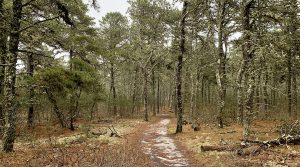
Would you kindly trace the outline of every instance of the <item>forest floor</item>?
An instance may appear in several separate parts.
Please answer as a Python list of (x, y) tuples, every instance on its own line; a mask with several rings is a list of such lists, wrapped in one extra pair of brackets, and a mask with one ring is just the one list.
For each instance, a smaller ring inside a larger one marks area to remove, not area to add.
[[(208, 151), (204, 152), (201, 150), (201, 146), (219, 146), (241, 144), (242, 140), (242, 133), (243, 131), (242, 126), (234, 123), (221, 129), (215, 126), (207, 124), (200, 124), (200, 131), (194, 131), (191, 127), (191, 125), (185, 125), (183, 129), (183, 133), (178, 135), (172, 135), (177, 144), (182, 146), (187, 153), (189, 157), (193, 157), (196, 160), (199, 167), (205, 166), (214, 167), (226, 167), (231, 166), (246, 167), (250, 166), (257, 167), (255, 166), (270, 167), (300, 167), (300, 145), (283, 145), (276, 147), (271, 147), (254, 155), (243, 156), (237, 155), (237, 151)], [(276, 130), (281, 123), (278, 121), (265, 121), (254, 121), (252, 127), (252, 136), (251, 140), (256, 140), (263, 141), (276, 139), (280, 136)], [(176, 124), (176, 120), (173, 118), (168, 128), (169, 134), (175, 131)]]
[[(79, 120), (76, 125), (77, 127), (76, 131), (71, 131), (62, 129), (58, 126), (36, 126), (34, 130), (19, 129), (14, 152), (9, 154), (0, 153), (0, 167), (37, 166), (90, 166), (117, 167), (121, 166), (126, 167), (134, 167), (145, 166), (149, 167), (162, 166), (188, 166), (190, 167), (223, 166), (300, 166), (300, 146), (289, 146), (285, 145), (264, 150), (257, 155), (249, 156), (238, 156), (235, 151), (229, 152), (220, 152), (214, 151), (202, 152), (200, 148), (206, 145), (220, 145), (241, 143), (242, 133), (242, 127), (236, 124), (232, 124), (222, 129), (206, 124), (200, 124), (200, 131), (194, 132), (190, 125), (183, 126), (183, 133), (175, 135), (176, 120), (172, 113), (162, 113), (159, 116), (152, 118), (150, 122), (145, 122), (140, 119), (98, 119), (87, 124)], [(278, 134), (275, 130), (279, 122), (273, 121), (257, 121), (253, 123), (252, 132), (255, 140), (268, 140), (277, 138)], [(121, 137), (110, 137), (111, 132), (107, 127), (114, 128)]]
[[(121, 166), (126, 167), (141, 166), (145, 165), (151, 167), (153, 163), (143, 151), (136, 146), (140, 143), (137, 136), (140, 136), (140, 130), (145, 128), (156, 120), (145, 123), (142, 119), (98, 119), (88, 124), (83, 121), (77, 121), (75, 132), (67, 129), (63, 129), (57, 125), (49, 126), (40, 125), (35, 127), (33, 130), (26, 130), (26, 128), (19, 128), (17, 136), (17, 140), (14, 147), (14, 152), (7, 154), (0, 152), (0, 167), (20, 167), (27, 166), (42, 167), (46, 166), (50, 167), (59, 166), (81, 167), (86, 166), (93, 166), (114, 167)], [(110, 137), (111, 132), (108, 127), (115, 129), (120, 137)]]

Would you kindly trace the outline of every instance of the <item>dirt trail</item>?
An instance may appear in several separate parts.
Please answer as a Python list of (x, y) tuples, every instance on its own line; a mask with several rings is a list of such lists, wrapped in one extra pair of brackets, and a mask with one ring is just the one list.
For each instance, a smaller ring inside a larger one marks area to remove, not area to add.
[(186, 167), (190, 166), (187, 159), (185, 158), (183, 154), (178, 148), (175, 143), (173, 139), (167, 135), (167, 126), (170, 122), (170, 116), (167, 114), (162, 114), (161, 116), (161, 120), (158, 122), (149, 126), (147, 130), (143, 133), (142, 144), (144, 151), (144, 153), (150, 156), (152, 160), (160, 166), (185, 167)]

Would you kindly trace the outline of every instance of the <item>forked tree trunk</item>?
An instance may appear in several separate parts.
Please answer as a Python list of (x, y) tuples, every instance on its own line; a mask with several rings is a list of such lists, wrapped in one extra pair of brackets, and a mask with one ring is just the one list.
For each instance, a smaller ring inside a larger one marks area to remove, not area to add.
[(187, 10), (188, 2), (186, 1), (183, 2), (183, 7), (181, 25), (181, 30), (180, 49), (180, 53), (178, 57), (178, 61), (176, 73), (176, 83), (177, 101), (177, 124), (176, 133), (180, 133), (182, 132), (183, 118), (183, 112), (182, 87), (182, 73), (183, 61), (183, 57), (185, 54), (185, 30), (187, 14)]
[(18, 54), (18, 50), (20, 34), (19, 29), (20, 31), (20, 23), (22, 15), (22, 0), (13, 0), (13, 15), (10, 26), (10, 31), (9, 51), (6, 57), (6, 63), (8, 64), (5, 68), (5, 82), (4, 89), (5, 103), (4, 107), (5, 117), (5, 121), (3, 141), (3, 152), (9, 152), (13, 151), (13, 147), (15, 139), (16, 127), (16, 96), (15, 98), (16, 92), (15, 88), (16, 80), (16, 67)]

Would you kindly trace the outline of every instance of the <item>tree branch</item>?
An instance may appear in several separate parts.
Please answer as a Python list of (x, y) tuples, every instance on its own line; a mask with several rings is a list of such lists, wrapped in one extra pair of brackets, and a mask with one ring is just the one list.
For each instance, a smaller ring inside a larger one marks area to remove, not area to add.
[(38, 21), (29, 26), (24, 28), (20, 30), (19, 29), (19, 33), (20, 33), (35, 26), (42, 23), (49, 21), (54, 20), (59, 18), (59, 16), (55, 16), (57, 17), (49, 18), (44, 20)]

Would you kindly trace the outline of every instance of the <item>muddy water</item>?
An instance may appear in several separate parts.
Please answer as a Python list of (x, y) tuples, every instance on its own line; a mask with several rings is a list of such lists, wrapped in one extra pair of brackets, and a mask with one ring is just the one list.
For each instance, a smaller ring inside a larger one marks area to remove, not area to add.
[(166, 116), (168, 115), (163, 115), (163, 119), (159, 122), (150, 126), (148, 130), (144, 132), (144, 137), (142, 141), (143, 149), (144, 149), (144, 153), (152, 157), (150, 158), (160, 166), (181, 167), (188, 167), (189, 165), (187, 160), (176, 146), (173, 139), (168, 136), (167, 133), (167, 126), (170, 122), (170, 119)]

